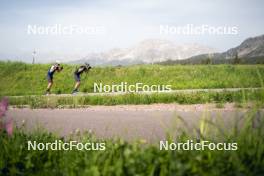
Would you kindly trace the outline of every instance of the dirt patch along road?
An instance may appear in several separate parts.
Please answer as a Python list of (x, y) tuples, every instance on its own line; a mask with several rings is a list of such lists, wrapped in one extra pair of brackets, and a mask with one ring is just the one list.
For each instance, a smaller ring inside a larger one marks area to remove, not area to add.
[(178, 124), (183, 125), (179, 120), (179, 115), (190, 128), (197, 127), (202, 117), (210, 117), (214, 120), (221, 118), (225, 126), (232, 126), (238, 118), (240, 118), (245, 114), (247, 110), (235, 109), (229, 106), (222, 109), (218, 109), (211, 105), (182, 105), (170, 104), (168, 105), (162, 104), (150, 105), (104, 106), (93, 106), (83, 109), (22, 109), (10, 108), (7, 114), (7, 118), (13, 118), (15, 122), (20, 127), (24, 121), (26, 129), (31, 130), (35, 128), (39, 125), (52, 132), (56, 132), (60, 135), (67, 135), (77, 130), (84, 131), (92, 131), (98, 138), (105, 138), (120, 137), (127, 140), (140, 139), (144, 139), (148, 141), (159, 140), (165, 139), (166, 133), (167, 131), (173, 132)]

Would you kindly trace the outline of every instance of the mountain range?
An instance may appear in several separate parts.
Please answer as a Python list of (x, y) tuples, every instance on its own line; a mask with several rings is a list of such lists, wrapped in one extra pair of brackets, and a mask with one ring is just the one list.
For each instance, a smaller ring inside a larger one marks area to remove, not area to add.
[(192, 57), (193, 56), (202, 54), (207, 53), (213, 53), (217, 51), (216, 49), (201, 45), (197, 44), (184, 44), (180, 45), (168, 40), (152, 39), (145, 40), (130, 48), (123, 48), (125, 49), (117, 48), (113, 49), (106, 52), (88, 54), (87, 56), (79, 60), (69, 62), (75, 64), (80, 64), (86, 62), (90, 63), (92, 65), (124, 65), (143, 64), (147, 64), (169, 60), (180, 60)]

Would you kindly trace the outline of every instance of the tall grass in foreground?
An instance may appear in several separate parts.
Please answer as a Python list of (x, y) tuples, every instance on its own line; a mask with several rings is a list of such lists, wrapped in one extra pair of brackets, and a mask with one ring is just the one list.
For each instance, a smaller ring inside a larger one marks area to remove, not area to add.
[(15, 130), (12, 136), (8, 136), (5, 132), (0, 132), (0, 175), (87, 175), (91, 176), (104, 175), (184, 175), (225, 175), (229, 176), (240, 175), (264, 175), (264, 119), (260, 112), (256, 109), (251, 111), (241, 119), (231, 128), (227, 129), (222, 127), (220, 121), (214, 121), (209, 118), (202, 119), (199, 127), (189, 130), (188, 127), (180, 117), (176, 127), (177, 137), (172, 134), (168, 133), (168, 141), (184, 142), (187, 140), (192, 140), (198, 142), (205, 140), (216, 143), (221, 142), (232, 143), (236, 142), (238, 146), (238, 150), (234, 151), (220, 151), (207, 149), (198, 151), (192, 150), (185, 151), (183, 150), (159, 150), (158, 143), (146, 143), (142, 140), (127, 142), (121, 139), (114, 140), (105, 140), (106, 144), (106, 151), (100, 151), (72, 150), (68, 151), (36, 150), (38, 151), (27, 150), (27, 140), (48, 143), (60, 139), (64, 141), (68, 141), (72, 139), (82, 142), (95, 142), (101, 141), (91, 134), (87, 133), (82, 135), (76, 134), (66, 139), (41, 130), (37, 130), (31, 133), (24, 132), (23, 127)]

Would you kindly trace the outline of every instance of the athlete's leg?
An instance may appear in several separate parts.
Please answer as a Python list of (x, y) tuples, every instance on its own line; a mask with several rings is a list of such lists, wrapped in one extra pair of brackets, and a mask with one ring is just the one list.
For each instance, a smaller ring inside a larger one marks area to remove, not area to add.
[(48, 74), (47, 76), (48, 84), (46, 91), (46, 94), (49, 94), (50, 92), (50, 90), (53, 84), (53, 77), (52, 76)]
[(52, 87), (53, 83), (51, 80), (48, 84), (47, 89), (48, 90), (50, 91), (51, 87)]
[(46, 91), (46, 94), (50, 94), (50, 90), (53, 84), (53, 81), (50, 81), (48, 84)]
[(81, 84), (80, 79), (80, 75), (74, 74), (74, 78), (76, 82), (74, 88), (74, 89), (72, 93), (74, 93), (78, 92), (79, 86), (80, 88), (80, 82)]
[(78, 90), (80, 86), (80, 81), (77, 81), (75, 84), (74, 90)]

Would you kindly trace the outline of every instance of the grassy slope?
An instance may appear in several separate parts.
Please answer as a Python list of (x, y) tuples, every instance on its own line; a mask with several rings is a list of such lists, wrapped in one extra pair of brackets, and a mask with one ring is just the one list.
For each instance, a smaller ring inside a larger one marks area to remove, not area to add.
[[(83, 78), (81, 89), (81, 91), (88, 92), (93, 92), (93, 84), (94, 82), (106, 84), (117, 84), (121, 82), (127, 82), (130, 84), (135, 84), (136, 82), (140, 82), (151, 85), (156, 84), (171, 84), (173, 89), (207, 88), (247, 87), (260, 87), (261, 85), (260, 77), (264, 77), (264, 65), (240, 65), (236, 66), (230, 65), (201, 65), (191, 66), (193, 65), (183, 66), (179, 65), (171, 66), (146, 65), (144, 66), (136, 66), (116, 68), (111, 67), (101, 68), (93, 68), (88, 74), (86, 79)], [(0, 62), (0, 95), (23, 95), (42, 94), (45, 90), (47, 82), (46, 79), (46, 73), (50, 65), (31, 65), (20, 63), (4, 62)], [(65, 65), (63, 72), (55, 74), (54, 79), (55, 83), (53, 89), (53, 93), (70, 93), (74, 85), (73, 72), (75, 70), (75, 66)]]

